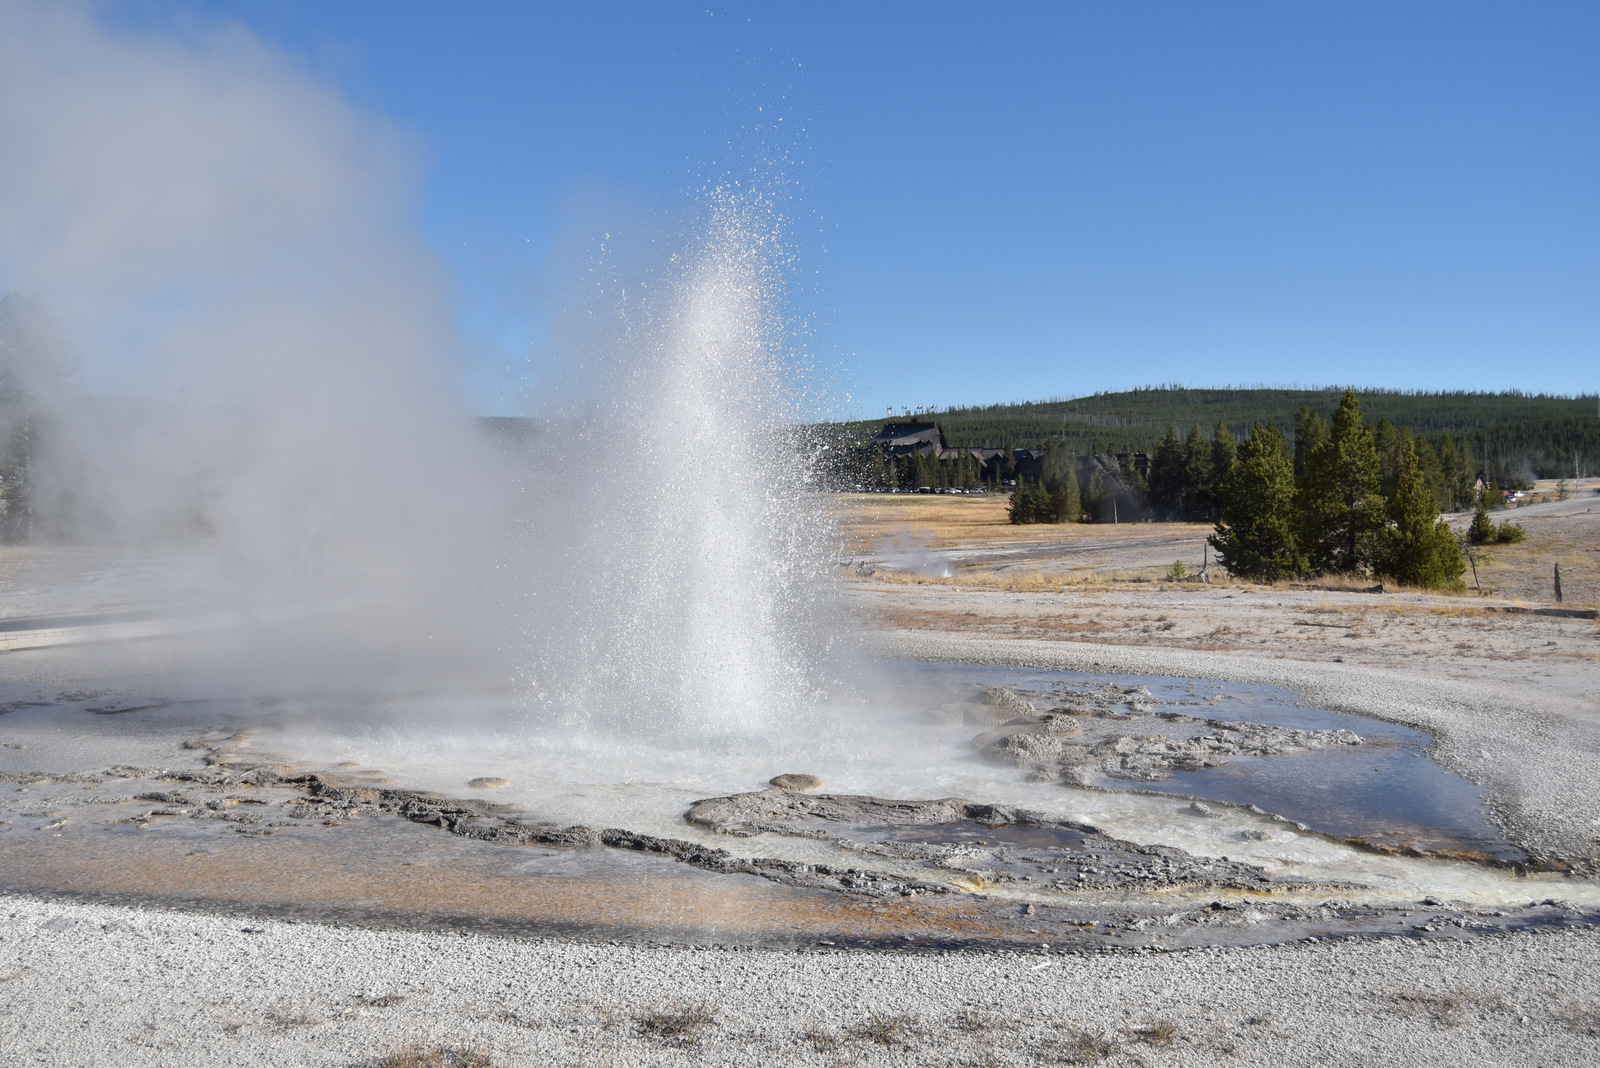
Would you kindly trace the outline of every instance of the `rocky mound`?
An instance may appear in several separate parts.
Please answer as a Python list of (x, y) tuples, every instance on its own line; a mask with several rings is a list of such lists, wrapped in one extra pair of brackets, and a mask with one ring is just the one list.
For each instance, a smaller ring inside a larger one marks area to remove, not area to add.
[[(1173, 773), (1222, 766), (1237, 756), (1264, 757), (1331, 747), (1363, 745), (1362, 737), (1345, 729), (1303, 730), (1267, 724), (1195, 717), (1170, 711), (1156, 713), (1150, 704), (1122, 689), (1115, 696), (1094, 690), (1049, 711), (1018, 716), (973, 739), (973, 745), (986, 757), (1018, 766), (1040, 781), (1091, 782), (1097, 773), (1111, 779), (1136, 782), (1159, 782), (1170, 778)], [(994, 707), (986, 691), (983, 707)]]

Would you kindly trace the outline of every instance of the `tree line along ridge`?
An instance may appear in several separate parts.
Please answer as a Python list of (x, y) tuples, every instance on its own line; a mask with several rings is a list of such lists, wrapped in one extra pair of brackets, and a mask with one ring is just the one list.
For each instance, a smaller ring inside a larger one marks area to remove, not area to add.
[[(951, 448), (986, 447), (1036, 451), (1051, 442), (1072, 455), (1152, 453), (1169, 427), (1228, 425), (1243, 437), (1255, 423), (1271, 423), (1288, 432), (1301, 408), (1308, 408), (1330, 420), (1346, 389), (1280, 389), (1272, 388), (1194, 389), (1166, 385), (1052, 401), (961, 407), (919, 413), (919, 419), (940, 424)], [(1377, 427), (1386, 421), (1435, 445), (1447, 434), (1486, 480), (1501, 486), (1522, 479), (1570, 477), (1600, 468), (1600, 399), (1592, 395), (1564, 396), (1515, 392), (1354, 390), (1366, 419)], [(882, 423), (875, 420), (835, 425), (840, 436), (864, 444)]]
[[(1012, 487), (1008, 514), (1014, 524), (1149, 519), (1215, 523), (1210, 541), (1222, 565), (1237, 576), (1263, 580), (1326, 573), (1377, 575), (1407, 585), (1449, 589), (1462, 586), (1462, 542), (1440, 518), (1441, 511), (1479, 510), (1464, 539), (1471, 545), (1521, 540), (1520, 526), (1490, 520), (1487, 508), (1501, 504), (1503, 490), (1528, 487), (1527, 476), (1540, 474), (1537, 451), (1573, 447), (1570, 466), (1554, 468), (1556, 477), (1582, 474), (1590, 436), (1600, 439), (1600, 421), (1586, 400), (1512, 394), (1370, 394), (1398, 415), (1416, 415), (1420, 402), (1433, 406), (1414, 421), (1424, 427), (1457, 426), (1434, 435), (1380, 416), (1374, 426), (1364, 415), (1363, 395), (1347, 388), (1329, 417), (1304, 404), (1286, 420), (1291, 438), (1271, 419), (1256, 419), (1236, 435), (1228, 420), (1218, 420), (1209, 433), (1194, 421), (1181, 437), (1176, 424), (1168, 424), (1148, 453), (1133, 449), (1147, 439), (1129, 433), (1133, 420), (1089, 446), (1107, 450), (1086, 454), (1073, 448), (1069, 435), (1044, 437), (1041, 448), (957, 447), (960, 432), (926, 421), (884, 425), (871, 447), (856, 450), (858, 484), (863, 488)], [(1193, 391), (1163, 388), (1116, 396), (1157, 399), (1156, 411), (1169, 412), (1172, 398), (1203, 394), (1215, 403), (1229, 392), (1249, 394), (1230, 411), (1262, 408), (1315, 391)], [(926, 447), (884, 447), (899, 434), (926, 429), (938, 437)], [(1525, 445), (1524, 451), (1475, 456), (1471, 441)], [(1514, 422), (1518, 413), (1533, 417), (1533, 428)], [(1080, 417), (1089, 398), (1068, 403)]]

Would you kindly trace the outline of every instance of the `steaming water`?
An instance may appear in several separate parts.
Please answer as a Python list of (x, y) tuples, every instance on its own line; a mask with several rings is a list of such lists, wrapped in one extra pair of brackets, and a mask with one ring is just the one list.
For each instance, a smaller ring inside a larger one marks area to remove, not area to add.
[[(1276, 874), (1365, 885), (1359, 898), (1402, 903), (1430, 894), (1500, 905), (1521, 904), (1552, 892), (1541, 877), (1528, 878), (1470, 862), (1374, 854), (1338, 840), (1235, 809), (1211, 819), (1190, 812), (1188, 800), (1143, 793), (1087, 790), (1027, 781), (1018, 769), (980, 761), (969, 743), (976, 728), (936, 723), (924, 710), (994, 682), (1043, 687), (1060, 683), (1155, 681), (920, 664), (904, 666), (884, 692), (809, 709), (812, 733), (802, 740), (782, 735), (761, 739), (680, 742), (519, 727), (515, 707), (502, 698), (383, 701), (383, 725), (339, 730), (340, 718), (308, 706), (263, 744), (381, 769), (402, 783), (470, 797), (469, 778), (503, 776), (513, 785), (487, 795), (552, 822), (624, 827), (666, 837), (697, 840), (741, 854), (858, 866), (861, 859), (826, 844), (768, 835), (734, 840), (688, 825), (681, 815), (695, 799), (764, 788), (767, 778), (784, 771), (817, 774), (829, 792), (900, 798), (958, 797), (1017, 806), (1093, 824), (1117, 837), (1260, 864)], [(1416, 782), (1400, 798), (1371, 797), (1363, 813), (1350, 810), (1348, 784), (1336, 776), (1309, 775), (1290, 818), (1333, 818), (1342, 833), (1405, 833), (1431, 847), (1514, 853), (1482, 818), (1477, 790), (1416, 753), (1426, 738), (1373, 721), (1300, 707), (1288, 693), (1262, 687), (1183, 680), (1160, 680), (1167, 699), (1198, 696), (1220, 699), (1201, 715), (1324, 726), (1324, 716), (1388, 741), (1377, 751), (1413, 763)], [(1217, 777), (1225, 785), (1207, 795), (1270, 802), (1272, 780), (1256, 795), (1248, 774)], [(1559, 896), (1600, 903), (1600, 885), (1561, 879)], [(1316, 753), (1260, 759), (1251, 766), (1315, 767)], [(1416, 820), (1426, 810), (1449, 815), (1438, 827)], [(429, 731), (441, 718), (455, 725), (447, 734)], [(893, 868), (893, 862), (873, 858), (872, 865)]]
[(875, 561), (890, 569), (927, 577), (948, 578), (955, 574), (954, 562), (945, 554), (934, 550), (914, 531), (908, 528), (893, 533), (883, 538), (875, 548)]
[[(1463, 852), (1514, 863), (1528, 859), (1490, 823), (1483, 790), (1427, 758), (1424, 751), (1431, 741), (1427, 734), (1386, 722), (1304, 706), (1291, 691), (1269, 686), (1146, 677), (1117, 678), (1117, 686), (1139, 686), (1151, 691), (1156, 707), (1207, 719), (1254, 722), (1300, 730), (1348, 730), (1362, 737), (1362, 746), (1336, 746), (1269, 757), (1237, 756), (1221, 767), (1175, 772), (1166, 780), (1135, 784), (1141, 789), (1260, 807), (1321, 832), (1392, 848)], [(1105, 681), (1095, 676), (940, 665), (917, 668), (923, 688), (941, 684), (951, 688), (1002, 685), (1030, 696), (1039, 707), (1049, 707), (1058, 692)], [(1135, 724), (1116, 726), (1120, 733), (1176, 734), (1180, 728), (1145, 718)], [(1093, 785), (1126, 790), (1131, 785), (1099, 775)], [(1195, 726), (1192, 733), (1204, 733), (1210, 728)]]
[(840, 630), (827, 611), (823, 573), (833, 554), (831, 523), (810, 482), (805, 443), (783, 428), (799, 417), (798, 389), (785, 362), (778, 273), (783, 255), (770, 209), (754, 198), (715, 194), (709, 216), (681, 252), (634, 284), (631, 297), (620, 298), (621, 327), (598, 363), (601, 401), (576, 430), (584, 444), (616, 457), (585, 487), (547, 485), (543, 512), (529, 520), (535, 534), (525, 549), (549, 563), (534, 573), (523, 616), (529, 658), (523, 681), (532, 706), (601, 736), (615, 731), (658, 742), (794, 734), (822, 688), (824, 656)]

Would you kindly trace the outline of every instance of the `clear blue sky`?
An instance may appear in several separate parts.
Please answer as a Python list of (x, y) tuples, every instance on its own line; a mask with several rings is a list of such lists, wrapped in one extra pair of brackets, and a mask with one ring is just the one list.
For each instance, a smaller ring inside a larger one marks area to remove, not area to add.
[[(817, 323), (811, 348), (848, 369), (850, 401), (837, 414), (873, 415), (894, 408), (1064, 396), (1151, 383), (1351, 383), (1390, 387), (1593, 392), (1600, 380), (1600, 6), (1593, 3), (682, 4), (276, 0), (130, 0), (100, 9), (108, 20), (158, 26), (237, 19), (421, 140), (427, 168), (418, 222), (452, 271), (466, 334), (485, 366), (515, 361), (540, 338), (553, 251), (622, 208), (671, 208), (705, 180), (773, 154), (793, 184), (798, 310)], [(489, 369), (478, 390), (484, 408), (503, 406)]]

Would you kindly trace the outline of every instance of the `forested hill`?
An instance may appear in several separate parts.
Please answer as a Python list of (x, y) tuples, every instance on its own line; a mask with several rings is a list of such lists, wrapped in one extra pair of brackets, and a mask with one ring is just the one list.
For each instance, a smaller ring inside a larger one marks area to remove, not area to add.
[[(1330, 418), (1344, 389), (1310, 390), (1268, 389), (1195, 389), (1153, 387), (1070, 399), (949, 409), (920, 416), (940, 422), (951, 447), (1038, 447), (1053, 438), (1075, 454), (1153, 450), (1169, 426), (1178, 427), (1180, 435), (1196, 422), (1208, 433), (1220, 421), (1240, 433), (1258, 421), (1274, 423), (1292, 439), (1295, 413), (1304, 405)], [(1480, 463), (1510, 463), (1540, 477), (1572, 476), (1575, 457), (1586, 473), (1600, 467), (1600, 417), (1595, 396), (1566, 397), (1515, 393), (1440, 392), (1436, 393), (1357, 390), (1364, 420), (1372, 425), (1383, 419), (1435, 440), (1446, 433), (1467, 446)], [(879, 419), (851, 425), (852, 432), (870, 437), (884, 422)]]

